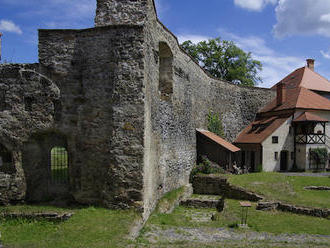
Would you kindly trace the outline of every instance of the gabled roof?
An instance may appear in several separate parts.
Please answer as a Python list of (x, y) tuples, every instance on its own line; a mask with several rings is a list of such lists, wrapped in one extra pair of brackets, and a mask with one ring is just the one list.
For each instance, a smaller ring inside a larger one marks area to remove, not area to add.
[[(330, 82), (325, 78), (319, 74), (307, 67), (303, 67), (296, 70), (290, 74), (282, 80), (281, 81), (285, 86), (287, 89), (299, 87), (303, 87), (307, 89), (317, 91), (330, 92)], [(272, 87), (272, 89), (276, 89), (276, 88), (278, 84), (277, 84)]]
[(223, 139), (217, 135), (209, 131), (200, 129), (197, 129), (196, 131), (210, 139), (226, 149), (232, 152), (236, 152), (240, 151), (240, 148), (239, 148)]
[(287, 120), (290, 117), (287, 115), (285, 116), (279, 116), (275, 118), (273, 117), (265, 118), (261, 120), (260, 119), (260, 123), (265, 123), (263, 124), (254, 124), (252, 123), (242, 131), (234, 142), (235, 143), (242, 143), (259, 144), (261, 143), (268, 137)]
[(330, 100), (324, 97), (323, 97), (316, 93), (303, 87), (298, 87), (294, 88), (288, 88), (284, 89), (285, 94), (285, 98), (284, 103), (278, 106), (276, 99), (275, 99), (265, 107), (259, 111), (261, 113), (273, 111), (277, 111), (291, 109), (305, 109), (326, 110), (330, 110)]
[(309, 112), (304, 112), (303, 114), (293, 120), (293, 122), (328, 122), (328, 120), (318, 116)]

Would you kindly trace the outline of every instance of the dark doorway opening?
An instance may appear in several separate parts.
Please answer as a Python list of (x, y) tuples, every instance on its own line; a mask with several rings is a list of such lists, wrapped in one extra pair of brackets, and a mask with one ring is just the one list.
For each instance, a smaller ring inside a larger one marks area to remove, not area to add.
[(283, 171), (287, 171), (288, 167), (288, 151), (281, 151), (280, 156), (280, 170)]
[(253, 172), (255, 171), (255, 154), (256, 152), (255, 151), (251, 151), (251, 160), (249, 161), (251, 161), (250, 165), (251, 169), (250, 168), (251, 172)]

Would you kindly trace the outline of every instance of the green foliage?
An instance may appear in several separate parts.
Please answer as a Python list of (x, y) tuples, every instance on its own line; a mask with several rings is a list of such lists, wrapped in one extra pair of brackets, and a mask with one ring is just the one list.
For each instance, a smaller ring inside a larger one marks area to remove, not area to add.
[(212, 166), (211, 162), (207, 158), (203, 158), (202, 163), (199, 164), (194, 167), (191, 172), (190, 177), (190, 181), (191, 181), (194, 175), (201, 174), (225, 174), (225, 170), (223, 168), (219, 167)]
[(238, 47), (231, 41), (221, 40), (220, 37), (206, 41), (202, 41), (197, 44), (193, 43), (189, 40), (182, 43), (181, 47), (190, 55), (206, 70), (212, 75), (217, 78), (229, 81), (233, 83), (248, 86), (254, 86), (261, 82), (261, 78), (258, 76), (258, 72), (262, 70), (262, 65), (260, 61), (252, 59), (251, 52), (247, 53)]
[(323, 165), (327, 162), (328, 158), (328, 152), (326, 148), (313, 148), (315, 149), (311, 149), (311, 155), (313, 159), (318, 165), (323, 164)]
[(257, 172), (262, 172), (263, 171), (263, 167), (262, 164), (258, 164), (255, 170)]
[(224, 133), (223, 129), (222, 120), (220, 116), (220, 114), (214, 113), (211, 111), (209, 111), (207, 119), (208, 123), (207, 127), (209, 131), (214, 133), (223, 138), (224, 138)]

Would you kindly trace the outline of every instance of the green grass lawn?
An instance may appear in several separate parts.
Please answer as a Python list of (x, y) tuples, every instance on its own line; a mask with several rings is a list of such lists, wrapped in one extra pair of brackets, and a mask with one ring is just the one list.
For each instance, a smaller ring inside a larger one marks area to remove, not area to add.
[[(266, 232), (278, 234), (282, 233), (313, 234), (330, 235), (330, 220), (328, 219), (300, 215), (277, 211), (258, 211), (255, 209), (256, 203), (254, 203), (248, 213), (248, 224), (251, 230), (259, 232)], [(240, 223), (241, 213), (241, 209), (238, 200), (234, 200), (226, 199), (226, 207), (224, 211), (220, 213), (217, 213), (217, 220), (212, 222), (211, 218), (212, 214), (216, 213), (216, 209), (199, 209), (179, 206), (170, 214), (153, 214), (148, 221), (146, 228), (150, 225), (157, 225), (163, 228), (172, 227), (190, 227), (194, 228), (201, 227), (234, 227), (235, 225)], [(204, 221), (198, 221), (198, 217), (204, 219)]]
[(137, 214), (133, 211), (115, 210), (111, 210), (93, 207), (77, 209), (59, 209), (54, 207), (34, 206), (18, 206), (14, 207), (7, 207), (7, 209), (2, 208), (1, 211), (14, 212), (20, 211), (25, 212), (53, 211), (62, 212), (66, 211), (75, 213), (70, 219), (64, 222), (39, 221), (23, 219), (2, 219), (0, 223), (1, 239), (6, 247), (49, 248), (89, 248), (91, 247), (96, 248), (125, 247), (129, 243), (126, 239), (133, 222), (139, 218)]
[(279, 173), (250, 173), (252, 174), (238, 175), (233, 175), (229, 176), (229, 183), (240, 186), (265, 196), (267, 200), (276, 200), (297, 205), (324, 208), (330, 208), (330, 191), (325, 191), (305, 190), (304, 186), (330, 186), (330, 178), (326, 177), (309, 177), (289, 176)]

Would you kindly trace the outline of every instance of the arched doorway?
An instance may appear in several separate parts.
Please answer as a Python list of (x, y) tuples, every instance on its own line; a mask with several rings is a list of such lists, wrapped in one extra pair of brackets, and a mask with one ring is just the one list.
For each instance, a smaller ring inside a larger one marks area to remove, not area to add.
[(38, 202), (49, 201), (60, 198), (65, 198), (69, 196), (69, 179), (70, 157), (66, 137), (60, 133), (50, 132), (45, 132), (41, 133), (35, 134), (24, 145), (22, 162), (26, 180), (27, 188), (26, 196), (27, 201)]

